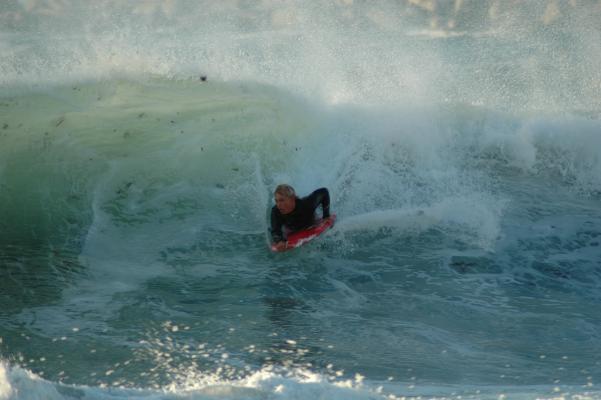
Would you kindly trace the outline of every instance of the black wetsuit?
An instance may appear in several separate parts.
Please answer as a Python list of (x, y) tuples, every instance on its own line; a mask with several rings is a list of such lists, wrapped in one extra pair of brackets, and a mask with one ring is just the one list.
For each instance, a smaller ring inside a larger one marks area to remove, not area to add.
[(330, 202), (329, 193), (326, 188), (320, 188), (304, 198), (296, 198), (296, 202), (294, 210), (287, 214), (282, 214), (276, 206), (273, 206), (271, 213), (271, 233), (273, 242), (279, 242), (285, 240), (282, 230), (283, 226), (292, 232), (307, 228), (315, 223), (315, 211), (321, 204), (324, 219), (330, 217), (329, 208)]

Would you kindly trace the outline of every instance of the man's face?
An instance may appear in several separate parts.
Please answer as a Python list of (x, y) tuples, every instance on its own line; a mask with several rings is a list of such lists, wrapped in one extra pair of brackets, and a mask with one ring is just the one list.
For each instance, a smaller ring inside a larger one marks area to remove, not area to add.
[(275, 200), (276, 206), (281, 213), (283, 214), (287, 214), (293, 211), (295, 207), (295, 198), (294, 196), (290, 197), (285, 196), (278, 193), (276, 194), (275, 195)]

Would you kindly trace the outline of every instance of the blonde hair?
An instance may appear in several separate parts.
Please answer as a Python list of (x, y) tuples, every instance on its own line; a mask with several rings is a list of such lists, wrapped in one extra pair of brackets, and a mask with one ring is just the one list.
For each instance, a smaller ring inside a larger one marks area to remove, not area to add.
[(289, 185), (285, 184), (281, 184), (276, 187), (276, 188), (274, 192), (274, 196), (276, 193), (289, 198), (292, 197), (296, 197), (294, 188)]

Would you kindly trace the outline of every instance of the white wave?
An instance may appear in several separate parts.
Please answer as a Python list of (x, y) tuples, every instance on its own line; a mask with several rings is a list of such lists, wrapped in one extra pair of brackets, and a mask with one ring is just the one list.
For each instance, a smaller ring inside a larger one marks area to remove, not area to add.
[(298, 370), (283, 374), (275, 372), (272, 368), (267, 367), (242, 379), (231, 381), (218, 378), (209, 374), (191, 374), (184, 383), (168, 385), (160, 389), (133, 389), (118, 387), (91, 387), (79, 385), (68, 385), (48, 381), (22, 368), (0, 363), (0, 400), (56, 400), (87, 399), (104, 400), (137, 398), (153, 400), (198, 399), (261, 399), (270, 398), (293, 399), (312, 399), (316, 398), (365, 400), (386, 399), (395, 399), (396, 397), (383, 394), (381, 388), (373, 389), (363, 383), (363, 377), (357, 374), (353, 380), (335, 381), (323, 375), (304, 370)]
[[(6, 50), (0, 62), (0, 82), (8, 86), (19, 83), (26, 85), (67, 83), (124, 76), (197, 77), (208, 74), (211, 79), (227, 81), (254, 81), (286, 88), (313, 99), (318, 98), (333, 104), (348, 103), (371, 104), (455, 101), (521, 110), (526, 108), (559, 110), (598, 107), (599, 55), (598, 6), (581, 2), (570, 2), (559, 8), (554, 1), (526, 3), (508, 7), (496, 0), (473, 2), (457, 1), (452, 7), (431, 1), (410, 1), (382, 2), (375, 5), (353, 1), (302, 3), (266, 1), (253, 4), (171, 1), (162, 6), (149, 1), (133, 8), (115, 2), (87, 5), (71, 0), (56, 2), (5, 2), (0, 5), (1, 47)], [(545, 3), (555, 7), (550, 15), (546, 10)]]
[(193, 376), (183, 385), (168, 385), (160, 389), (132, 389), (116, 387), (92, 387), (80, 385), (68, 385), (47, 381), (28, 371), (16, 366), (9, 366), (3, 362), (0, 366), (0, 400), (120, 400), (124, 399), (173, 400), (187, 399), (194, 400), (245, 399), (249, 400), (271, 399), (294, 400), (317, 399), (346, 400), (392, 400), (428, 398), (432, 400), (458, 398), (493, 399), (566, 399), (596, 400), (601, 399), (601, 393), (593, 388), (594, 385), (574, 386), (565, 385), (541, 386), (432, 386), (420, 387), (413, 382), (405, 383), (385, 382), (373, 383), (365, 382), (363, 376), (356, 374), (353, 380), (334, 380), (325, 376), (305, 370), (298, 370), (283, 374), (277, 373), (270, 368), (266, 368), (237, 381), (229, 381), (215, 378), (210, 375)]
[(419, 233), (434, 227), (447, 228), (454, 230), (465, 230), (473, 237), (472, 241), (487, 249), (492, 248), (500, 233), (500, 224), (505, 202), (492, 199), (487, 199), (483, 196), (475, 196), (473, 197), (464, 197), (450, 198), (429, 206), (418, 208), (380, 210), (348, 217), (342, 220), (337, 224), (335, 229), (342, 233), (351, 231), (366, 230), (377, 230), (385, 227), (398, 229), (408, 233)]

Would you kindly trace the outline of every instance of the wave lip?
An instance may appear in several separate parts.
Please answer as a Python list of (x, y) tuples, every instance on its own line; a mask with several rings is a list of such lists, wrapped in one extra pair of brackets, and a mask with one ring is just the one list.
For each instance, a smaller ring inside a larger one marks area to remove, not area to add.
[(598, 93), (601, 33), (598, 28), (599, 8), (591, 2), (569, 2), (560, 6), (556, 1), (543, 1), (507, 6), (495, 0), (483, 0), (479, 2), (455, 2), (454, 6), (432, 1), (384, 2), (377, 6), (349, 1), (330, 3), (283, 3), (272, 1), (244, 5), (173, 1), (167, 6), (148, 3), (138, 7), (127, 7), (114, 2), (87, 5), (71, 0), (49, 3), (30, 1), (0, 3), (0, 84), (25, 86), (66, 84), (119, 77), (160, 76), (170, 78), (208, 77), (223, 81), (253, 81), (285, 88), (312, 98), (324, 99), (332, 103), (386, 104), (402, 102), (460, 102), (514, 110), (549, 110), (562, 112), (577, 109), (600, 112), (601, 102)]

